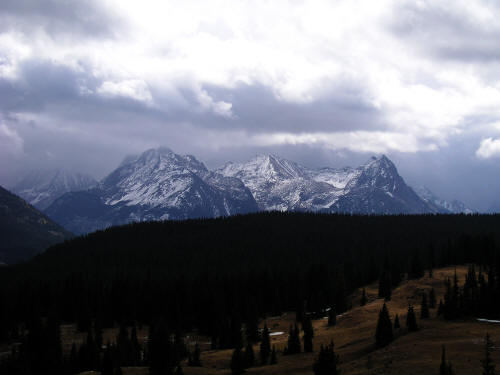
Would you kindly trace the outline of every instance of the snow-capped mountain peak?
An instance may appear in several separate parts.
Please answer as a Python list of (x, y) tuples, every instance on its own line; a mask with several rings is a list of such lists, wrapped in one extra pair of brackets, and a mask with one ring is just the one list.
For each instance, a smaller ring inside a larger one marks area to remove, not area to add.
[[(53, 218), (66, 221), (66, 226), (75, 232), (80, 233), (108, 226), (135, 221), (173, 219), (183, 219), (201, 217), (214, 217), (258, 211), (258, 207), (249, 189), (237, 178), (225, 177), (209, 170), (192, 155), (179, 155), (164, 147), (148, 150), (136, 157), (129, 157), (115, 170), (101, 181), (98, 187), (88, 194), (75, 194), (63, 197), (52, 205), (47, 211)], [(98, 219), (92, 218), (84, 208), (94, 205), (99, 213)], [(67, 211), (73, 212), (69, 217), (64, 216)]]
[(414, 188), (415, 192), (425, 201), (430, 204), (435, 205), (441, 212), (456, 213), (461, 213), (470, 214), (474, 212), (473, 210), (468, 207), (462, 202), (458, 200), (454, 200), (450, 202), (438, 197), (429, 189), (422, 185)]
[(78, 173), (74, 173), (65, 169), (54, 169), (43, 171), (34, 171), (25, 176), (21, 181), (12, 188), (13, 191), (34, 206), (42, 210), (46, 208), (56, 199), (65, 193), (73, 191), (84, 190), (91, 188), (97, 184), (97, 181), (92, 177), (88, 175)]

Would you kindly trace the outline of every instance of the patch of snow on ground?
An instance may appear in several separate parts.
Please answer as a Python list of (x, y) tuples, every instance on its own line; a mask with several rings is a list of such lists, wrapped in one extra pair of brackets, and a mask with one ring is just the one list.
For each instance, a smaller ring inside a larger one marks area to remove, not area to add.
[(493, 323), (500, 323), (500, 320), (495, 320), (483, 319), (479, 318), (476, 320), (480, 322)]
[(270, 336), (276, 336), (283, 335), (284, 333), (283, 331), (279, 331), (277, 332), (273, 332), (268, 335)]

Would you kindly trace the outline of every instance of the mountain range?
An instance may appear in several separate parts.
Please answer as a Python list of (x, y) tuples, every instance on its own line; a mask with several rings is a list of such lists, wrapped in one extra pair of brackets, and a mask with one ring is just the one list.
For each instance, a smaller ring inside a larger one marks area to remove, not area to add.
[(177, 220), (204, 217), (217, 217), (265, 210), (330, 212), (334, 213), (369, 214), (472, 213), (463, 203), (456, 201), (450, 203), (438, 198), (427, 189), (421, 188), (414, 190), (408, 186), (399, 174), (395, 165), (385, 156), (373, 157), (364, 164), (356, 168), (309, 168), (274, 155), (259, 155), (244, 163), (228, 163), (214, 170), (210, 170), (192, 155), (178, 155), (166, 147), (149, 150), (137, 156), (129, 156), (112, 172), (98, 183), (89, 177), (66, 178), (65, 181), (81, 181), (81, 189), (66, 186), (66, 191), (55, 198), (57, 189), (47, 184), (30, 185), (26, 182), (17, 186), (17, 191), (33, 193), (33, 203), (41, 202), (40, 197), (51, 196), (52, 202), (43, 212), (73, 233), (80, 234), (111, 226), (137, 221), (162, 220)]

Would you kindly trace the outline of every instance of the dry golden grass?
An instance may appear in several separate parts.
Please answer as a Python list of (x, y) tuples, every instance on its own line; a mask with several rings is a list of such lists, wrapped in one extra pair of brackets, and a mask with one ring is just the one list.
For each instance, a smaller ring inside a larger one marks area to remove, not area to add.
[[(480, 361), (483, 355), (483, 341), (485, 334), (489, 332), (494, 342), (500, 343), (500, 324), (491, 324), (472, 321), (463, 321), (449, 322), (436, 318), (436, 309), (431, 309), (431, 318), (424, 321), (419, 319), (421, 295), (422, 290), (428, 291), (434, 287), (438, 301), (444, 294), (444, 278), (453, 276), (454, 268), (446, 268), (435, 271), (433, 279), (426, 276), (421, 279), (406, 281), (393, 291), (392, 300), (387, 303), (391, 318), (399, 313), (401, 325), (404, 327), (408, 303), (411, 302), (415, 307), (420, 330), (414, 333), (407, 333), (405, 328), (396, 333), (396, 338), (387, 348), (377, 349), (374, 345), (374, 335), (379, 312), (383, 303), (383, 299), (377, 299), (377, 284), (366, 286), (368, 302), (364, 307), (356, 307), (339, 317), (335, 327), (328, 327), (326, 319), (313, 321), (315, 332), (314, 344), (315, 350), (333, 340), (341, 362), (342, 375), (381, 374), (438, 374), (441, 355), (441, 346), (445, 344), (448, 357), (458, 375), (467, 374), (481, 374)], [(312, 367), (317, 353), (303, 354), (288, 356), (278, 355), (278, 364), (273, 366), (259, 366), (247, 370), (247, 374), (312, 374)], [(229, 373), (229, 362), (233, 350), (220, 350), (216, 351), (204, 351), (201, 358), (204, 368), (194, 368), (184, 367), (184, 374), (189, 375), (220, 375)], [(285, 314), (280, 317), (267, 318), (267, 323), (272, 331), (285, 331), (283, 335), (272, 337), (272, 343), (280, 352), (287, 343), (289, 325), (294, 322), (294, 314)], [(146, 368), (124, 368), (124, 374), (136, 375), (149, 373)], [(457, 273), (462, 284), (465, 276), (466, 267), (457, 267)], [(493, 353), (493, 359), (500, 367), (500, 352), (496, 349)], [(360, 290), (353, 297), (353, 305), (359, 305)], [(253, 348), (258, 354), (258, 345)]]

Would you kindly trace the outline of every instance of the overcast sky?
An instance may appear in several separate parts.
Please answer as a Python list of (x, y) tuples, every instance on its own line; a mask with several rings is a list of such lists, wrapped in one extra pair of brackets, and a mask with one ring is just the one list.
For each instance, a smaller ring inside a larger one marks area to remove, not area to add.
[(398, 167), (401, 175), (411, 184), (424, 184), (446, 199), (458, 198), (477, 210), (500, 203), (500, 3), (494, 0), (446, 0), (252, 1), (2, 0), (0, 4), (0, 184), (10, 185), (31, 168), (65, 167), (101, 178), (115, 168), (124, 156), (164, 144), (179, 153), (191, 153), (212, 168), (228, 160), (242, 161), (258, 153), (274, 153), (309, 166), (357, 166), (373, 154), (385, 153)]

